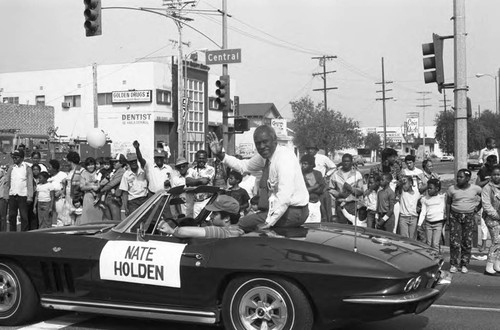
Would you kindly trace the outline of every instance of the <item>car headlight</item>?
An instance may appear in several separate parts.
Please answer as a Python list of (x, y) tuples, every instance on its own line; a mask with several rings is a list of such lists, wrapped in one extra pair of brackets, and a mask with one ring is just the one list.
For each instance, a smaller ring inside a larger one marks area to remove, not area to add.
[(404, 288), (404, 292), (408, 292), (413, 289), (414, 284), (415, 280), (415, 278), (411, 278), (406, 284)]
[(418, 276), (415, 280), (413, 285), (413, 289), (415, 290), (418, 289), (418, 288), (420, 285), (422, 281), (422, 277), (420, 276)]

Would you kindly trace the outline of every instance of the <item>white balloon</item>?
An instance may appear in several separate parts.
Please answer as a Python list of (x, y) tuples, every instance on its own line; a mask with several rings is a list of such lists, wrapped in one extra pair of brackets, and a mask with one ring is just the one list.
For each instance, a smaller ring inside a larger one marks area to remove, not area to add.
[(87, 142), (91, 147), (95, 148), (99, 148), (105, 145), (106, 141), (106, 136), (104, 132), (100, 129), (96, 128), (94, 128), (87, 133)]

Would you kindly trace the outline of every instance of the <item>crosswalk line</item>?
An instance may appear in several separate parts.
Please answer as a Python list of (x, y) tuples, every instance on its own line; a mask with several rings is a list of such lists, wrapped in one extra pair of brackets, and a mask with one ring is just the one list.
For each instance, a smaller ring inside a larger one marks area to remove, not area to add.
[(83, 322), (93, 317), (88, 315), (72, 314), (68, 314), (48, 320), (44, 321), (24, 327), (17, 329), (20, 330), (53, 330), (62, 329), (77, 323)]

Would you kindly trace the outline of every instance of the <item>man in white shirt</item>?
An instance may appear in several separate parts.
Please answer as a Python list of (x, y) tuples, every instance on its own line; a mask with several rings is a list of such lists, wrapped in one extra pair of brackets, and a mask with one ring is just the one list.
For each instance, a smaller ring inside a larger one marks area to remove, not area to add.
[(478, 160), (481, 165), (485, 164), (486, 162), (487, 157), (491, 155), (496, 155), (498, 160), (499, 158), (498, 150), (496, 147), (496, 140), (491, 137), (487, 137), (485, 141), (486, 147), (480, 150), (479, 158)]
[[(198, 150), (195, 155), (196, 166), (192, 168), (189, 168), (186, 177), (186, 186), (195, 187), (205, 185), (213, 185), (215, 174), (215, 168), (207, 164), (208, 156), (207, 152), (204, 150)], [(212, 195), (208, 193), (198, 193), (194, 194), (187, 193), (187, 216), (191, 216), (191, 214), (195, 217), (199, 214), (208, 202)], [(192, 211), (190, 210), (192, 205)]]
[(418, 191), (423, 183), (424, 178), (424, 174), (422, 170), (418, 168), (415, 167), (415, 161), (416, 159), (414, 155), (407, 155), (405, 158), (405, 163), (407, 167), (406, 168), (402, 170), (403, 175), (406, 176), (411, 176), (413, 180), (413, 188)]
[(155, 150), (154, 153), (154, 162), (148, 162), (144, 159), (140, 150), (140, 145), (137, 140), (132, 143), (136, 151), (137, 158), (141, 166), (145, 170), (147, 181), (148, 179), (149, 184), (148, 188), (151, 194), (158, 192), (170, 187), (170, 181), (172, 169), (169, 165), (165, 164), (164, 165), (165, 155)]
[(313, 155), (315, 159), (315, 165), (314, 170), (320, 171), (324, 177), (328, 172), (330, 172), (336, 169), (336, 165), (334, 164), (332, 160), (325, 155), (321, 154), (318, 153), (319, 149), (315, 146), (310, 146), (306, 148), (308, 154)]
[(274, 226), (279, 227), (297, 227), (302, 225), (306, 220), (309, 214), (308, 208), (309, 194), (304, 181), (298, 159), (290, 149), (278, 145), (277, 137), (274, 129), (266, 125), (260, 125), (254, 132), (253, 138), (258, 154), (247, 160), (240, 160), (234, 157), (222, 153), (222, 141), (218, 139), (215, 133), (211, 132), (207, 138), (213, 153), (226, 165), (242, 173), (247, 172), (262, 171), (262, 176), (259, 185), (259, 206), (260, 212), (242, 217), (237, 224), (245, 231), (251, 231), (258, 228), (263, 229)]
[(6, 175), (4, 187), (5, 190), (4, 195), (8, 200), (8, 213), (9, 227), (11, 232), (17, 231), (17, 216), (18, 210), (21, 218), (21, 231), (27, 231), (34, 228), (30, 228), (30, 225), (28, 217), (28, 209), (33, 201), (34, 191), (33, 182), (34, 182), (31, 168), (24, 161), (24, 150), (14, 150), (11, 155), (14, 163), (9, 169)]
[[(310, 146), (306, 148), (308, 154), (313, 155), (315, 159), (315, 166), (314, 170), (316, 170), (322, 173), (323, 177), (327, 177), (327, 181), (326, 179), (325, 182), (329, 181), (328, 177), (336, 170), (336, 166), (332, 160), (328, 157), (322, 154), (319, 154), (318, 151), (319, 150), (317, 146)], [(320, 197), (320, 201), (321, 221), (328, 222), (332, 222), (332, 198), (326, 190)]]
[(127, 157), (129, 168), (122, 177), (119, 188), (122, 192), (122, 198), (124, 211), (126, 216), (133, 212), (147, 200), (148, 192), (148, 183), (146, 179), (145, 171), (138, 167), (137, 154), (129, 154)]

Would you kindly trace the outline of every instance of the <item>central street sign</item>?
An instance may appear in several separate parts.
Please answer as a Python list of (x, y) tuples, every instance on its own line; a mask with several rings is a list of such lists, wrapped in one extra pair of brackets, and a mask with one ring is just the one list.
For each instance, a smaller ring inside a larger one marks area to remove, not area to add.
[(226, 49), (222, 50), (206, 51), (206, 64), (209, 65), (222, 64), (237, 63), (241, 63), (241, 49)]

